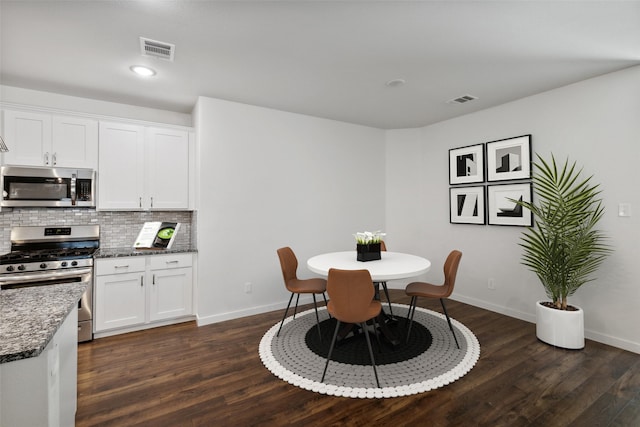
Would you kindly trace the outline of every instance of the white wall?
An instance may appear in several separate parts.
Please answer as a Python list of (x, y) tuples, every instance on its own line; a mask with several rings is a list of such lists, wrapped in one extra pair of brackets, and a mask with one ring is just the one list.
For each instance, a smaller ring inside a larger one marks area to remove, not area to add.
[(14, 104), (88, 114), (146, 121), (183, 126), (191, 126), (191, 115), (187, 114), (157, 109), (136, 106), (86, 98), (70, 96), (53, 93), (9, 86), (0, 85), (0, 102)]
[[(597, 280), (582, 287), (569, 301), (585, 309), (585, 334), (589, 338), (640, 353), (640, 294), (635, 251), (640, 238), (640, 194), (635, 173), (640, 155), (640, 66), (602, 76), (497, 107), (419, 129), (396, 130), (387, 132), (386, 156), (387, 194), (387, 239), (394, 250), (415, 252), (432, 260), (437, 267), (428, 272), (429, 280), (442, 281), (442, 262), (452, 248), (461, 249), (463, 256), (453, 298), (530, 321), (535, 319), (534, 302), (546, 297), (534, 274), (519, 265), (521, 250), (517, 244), (522, 228), (511, 227), (449, 224), (448, 149), (531, 133), (533, 151), (547, 157), (551, 152), (562, 161), (568, 156), (584, 167), (585, 174), (595, 174), (595, 181), (601, 183), (606, 210), (601, 226), (609, 236), (615, 251), (598, 272)], [(632, 203), (632, 217), (617, 217), (619, 202)], [(495, 278), (496, 290), (488, 290), (488, 278)]]
[[(535, 276), (520, 265), (519, 228), (449, 224), (448, 149), (529, 133), (533, 135), (533, 151), (578, 160), (602, 185), (607, 212), (602, 224), (616, 250), (600, 270), (596, 281), (580, 289), (570, 302), (585, 308), (586, 334), (590, 338), (640, 353), (639, 305), (640, 300), (633, 245), (640, 240), (640, 196), (633, 171), (640, 154), (640, 96), (640, 66), (420, 129), (382, 130), (207, 98), (200, 98), (192, 116), (198, 130), (200, 205), (197, 214), (197, 242), (199, 250), (198, 313), (202, 324), (284, 307), (288, 296), (283, 286), (275, 249), (289, 244), (298, 255), (300, 277), (311, 277), (304, 264), (307, 258), (317, 253), (353, 248), (352, 232), (383, 229), (389, 249), (426, 255), (435, 266), (423, 279), (442, 281), (441, 266), (448, 251), (456, 246), (464, 253), (454, 298), (533, 322), (533, 302), (546, 297)], [(0, 85), (1, 102), (179, 125), (191, 125), (191, 115)], [(632, 218), (617, 216), (618, 202), (632, 203)], [(495, 278), (496, 290), (487, 290), (487, 279)], [(407, 282), (395, 281), (388, 285), (401, 289)], [(246, 282), (252, 283), (253, 293), (244, 294)]]
[[(385, 214), (384, 148), (385, 136), (382, 130), (215, 99), (200, 97), (193, 113), (194, 121), (198, 134), (199, 156), (199, 206), (197, 214), (197, 237), (199, 253), (198, 292), (198, 316), (200, 324), (218, 321), (285, 307), (290, 294), (285, 290), (276, 251), (278, 247), (291, 246), (299, 260), (298, 276), (302, 278), (313, 277), (306, 267), (306, 258), (324, 252), (355, 249), (355, 241), (352, 234), (358, 231), (384, 229)], [(252, 294), (245, 293), (245, 283), (252, 283)]]

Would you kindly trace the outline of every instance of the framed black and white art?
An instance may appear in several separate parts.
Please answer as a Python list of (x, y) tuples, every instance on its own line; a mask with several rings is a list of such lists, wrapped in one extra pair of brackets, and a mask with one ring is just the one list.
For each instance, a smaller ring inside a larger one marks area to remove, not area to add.
[(516, 137), (486, 143), (487, 149), (487, 181), (491, 182), (498, 181), (524, 179), (531, 178), (531, 135), (525, 135)]
[(487, 186), (488, 224), (495, 225), (532, 226), (533, 222), (533, 216), (531, 211), (516, 204), (513, 200), (531, 202), (532, 198), (532, 187), (530, 182), (525, 183), (491, 185)]
[(484, 181), (484, 144), (478, 144), (449, 150), (449, 161), (450, 185), (459, 184), (480, 183)]
[(485, 195), (484, 186), (475, 186), (473, 187), (454, 187), (450, 188), (450, 223), (475, 224), (485, 225)]

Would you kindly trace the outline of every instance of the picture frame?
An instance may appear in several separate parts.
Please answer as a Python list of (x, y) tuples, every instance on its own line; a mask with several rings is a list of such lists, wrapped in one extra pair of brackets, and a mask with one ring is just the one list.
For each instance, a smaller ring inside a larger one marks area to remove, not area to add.
[(527, 179), (531, 178), (531, 134), (499, 140), (486, 143), (487, 159), (487, 181), (491, 182), (509, 180)]
[(469, 187), (450, 187), (450, 223), (467, 224), (476, 224), (483, 225), (486, 223), (485, 192), (484, 186), (473, 186)]
[(461, 184), (480, 183), (484, 182), (485, 178), (484, 144), (478, 144), (469, 146), (452, 149), (449, 150), (449, 181), (451, 185)]
[(529, 227), (533, 225), (533, 215), (530, 210), (516, 205), (511, 199), (531, 202), (532, 198), (532, 185), (530, 181), (525, 183), (489, 185), (487, 189), (488, 225), (504, 225)]

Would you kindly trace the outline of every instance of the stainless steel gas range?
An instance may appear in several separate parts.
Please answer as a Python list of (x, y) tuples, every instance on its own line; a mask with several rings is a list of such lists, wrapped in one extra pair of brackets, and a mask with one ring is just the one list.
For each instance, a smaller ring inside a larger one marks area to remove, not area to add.
[(43, 226), (11, 227), (11, 252), (0, 256), (0, 289), (5, 289), (35, 286), (54, 286), (61, 283), (78, 282), (88, 283), (87, 290), (78, 303), (78, 342), (90, 341), (93, 337), (93, 254), (99, 247), (99, 225), (76, 225), (74, 226)]

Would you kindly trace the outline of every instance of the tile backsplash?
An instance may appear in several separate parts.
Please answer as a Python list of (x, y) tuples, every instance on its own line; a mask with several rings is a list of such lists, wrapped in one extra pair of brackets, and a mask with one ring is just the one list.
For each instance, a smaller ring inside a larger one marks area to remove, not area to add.
[(174, 243), (175, 248), (195, 248), (195, 239), (192, 234), (195, 230), (194, 222), (195, 214), (189, 211), (122, 212), (118, 211), (97, 211), (93, 209), (37, 208), (4, 208), (0, 213), (0, 221), (2, 225), (0, 232), (0, 255), (10, 251), (10, 232), (12, 226), (47, 226), (100, 224), (100, 245), (104, 248), (114, 248), (131, 247), (140, 230), (145, 222), (154, 221), (168, 221), (181, 223), (179, 232)]

